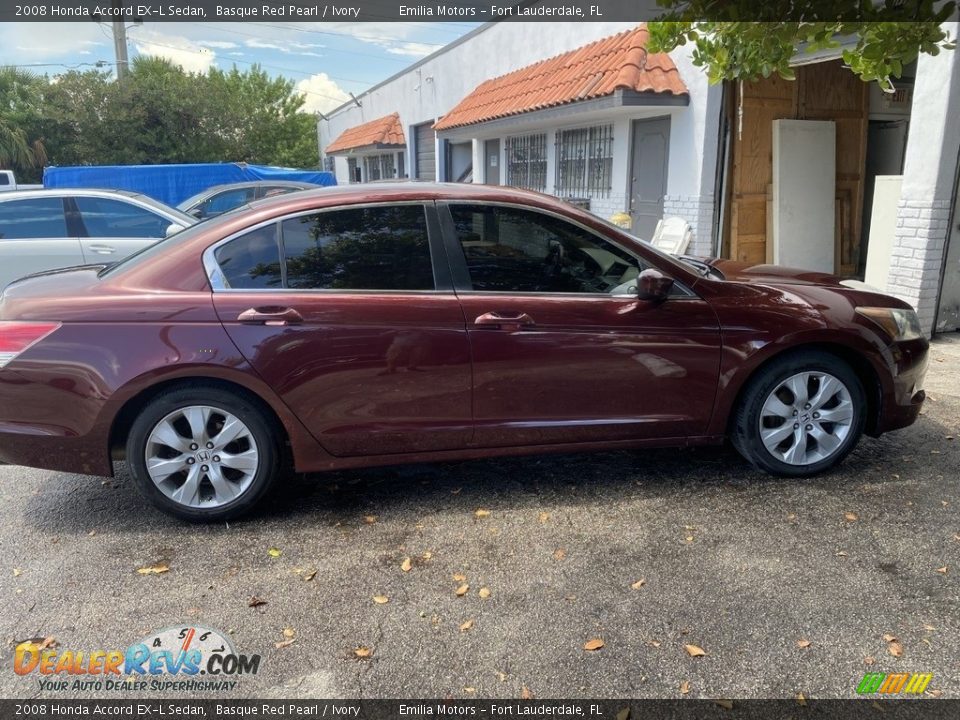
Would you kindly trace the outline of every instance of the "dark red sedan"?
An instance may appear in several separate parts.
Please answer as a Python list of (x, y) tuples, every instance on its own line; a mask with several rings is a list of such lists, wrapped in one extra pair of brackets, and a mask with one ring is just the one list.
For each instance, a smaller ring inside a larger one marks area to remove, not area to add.
[(28, 277), (9, 286), (0, 300), (0, 459), (9, 463), (99, 475), (113, 474), (113, 460), (125, 459), (138, 486), (157, 507), (185, 519), (210, 520), (236, 516), (263, 498), (288, 460), (300, 471), (556, 451), (721, 443), (727, 436), (750, 463), (774, 474), (803, 477), (839, 463), (864, 432), (874, 435), (910, 425), (921, 409), (928, 343), (911, 308), (899, 300), (829, 275), (721, 261), (678, 260), (559, 200), (529, 192), (472, 185), (405, 184), (327, 189), (274, 198), (196, 226), (115, 265), (65, 269)]

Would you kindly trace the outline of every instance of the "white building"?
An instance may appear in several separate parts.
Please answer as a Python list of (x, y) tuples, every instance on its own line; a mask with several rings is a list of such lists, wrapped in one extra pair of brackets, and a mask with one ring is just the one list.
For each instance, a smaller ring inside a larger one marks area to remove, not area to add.
[[(664, 56), (646, 53), (646, 29), (633, 23), (507, 23), (487, 23), (336, 109), (318, 123), (319, 145), (341, 184), (399, 178), (519, 185), (567, 198), (606, 218), (628, 212), (636, 235), (648, 238), (660, 217), (678, 215), (690, 223), (694, 234), (690, 254), (720, 255), (757, 263), (818, 257), (809, 267), (866, 279), (913, 304), (927, 330), (953, 330), (960, 326), (960, 216), (957, 206), (960, 131), (960, 62), (957, 51), (922, 57), (908, 70), (892, 98), (857, 80), (834, 56), (801, 57), (795, 83), (778, 79), (710, 86), (702, 69), (693, 66), (686, 47)], [(894, 187), (890, 213), (875, 212), (874, 190), (880, 199)], [(807, 170), (783, 168), (788, 158), (809, 161)], [(805, 228), (779, 224), (789, 217), (806, 217)], [(946, 27), (957, 38), (957, 22)], [(903, 178), (891, 186), (884, 176)]]

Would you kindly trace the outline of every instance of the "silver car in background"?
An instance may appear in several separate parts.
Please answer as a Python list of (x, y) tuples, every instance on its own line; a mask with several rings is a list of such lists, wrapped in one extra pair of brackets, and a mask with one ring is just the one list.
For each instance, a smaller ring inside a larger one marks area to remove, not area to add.
[(0, 197), (0, 289), (17, 279), (40, 271), (85, 264), (116, 262), (133, 253), (197, 222), (196, 218), (139, 193), (96, 189), (48, 189), (3, 193)]

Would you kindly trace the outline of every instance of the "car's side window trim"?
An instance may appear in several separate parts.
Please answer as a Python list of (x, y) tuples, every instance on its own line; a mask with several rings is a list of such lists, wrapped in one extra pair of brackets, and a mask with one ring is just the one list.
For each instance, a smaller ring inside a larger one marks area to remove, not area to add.
[[(616, 247), (648, 265), (653, 265), (648, 260), (610, 238), (567, 216), (544, 208), (527, 206), (511, 202), (459, 199), (436, 202), (444, 237), (444, 243), (449, 263), (455, 291), (459, 295), (542, 296), (559, 297), (606, 298), (618, 299), (631, 297), (627, 295), (612, 295), (607, 293), (552, 292), (502, 291), (474, 290), (465, 254), (458, 238), (450, 206), (470, 206), (499, 207), (545, 215), (573, 225), (590, 235)], [(670, 294), (670, 300), (700, 299), (698, 295), (679, 279), (674, 278), (674, 290), (678, 295)]]
[[(446, 250), (443, 246), (443, 235), (435, 204), (431, 199), (418, 200), (399, 200), (349, 204), (305, 210), (276, 217), (250, 226), (219, 240), (205, 249), (201, 259), (213, 292), (241, 293), (306, 293), (329, 294), (412, 294), (416, 295), (449, 294), (454, 292)], [(435, 288), (431, 290), (381, 289), (301, 288), (287, 288), (286, 267), (282, 234), (282, 223), (287, 220), (329, 212), (378, 207), (404, 206), (419, 205), (425, 213), (428, 242)], [(217, 263), (215, 255), (216, 249), (242, 236), (274, 223), (277, 225), (277, 245), (281, 267), (283, 288), (228, 288), (225, 276)]]

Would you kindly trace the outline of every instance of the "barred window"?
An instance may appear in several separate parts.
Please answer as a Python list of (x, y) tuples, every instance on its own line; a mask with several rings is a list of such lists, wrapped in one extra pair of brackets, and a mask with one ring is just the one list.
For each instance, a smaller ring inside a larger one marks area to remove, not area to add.
[(600, 197), (607, 197), (612, 187), (612, 153), (613, 143), (612, 124), (558, 131), (556, 135), (556, 167), (555, 192), (559, 195), (573, 197), (587, 196)]
[(542, 133), (523, 136), (506, 137), (507, 185), (541, 191), (546, 189), (547, 160), (546, 145), (546, 135)]
[(396, 170), (395, 157), (393, 153), (387, 153), (373, 156), (368, 156), (364, 158), (364, 172), (365, 176), (364, 180), (367, 182), (384, 179), (388, 179), (396, 177)]

